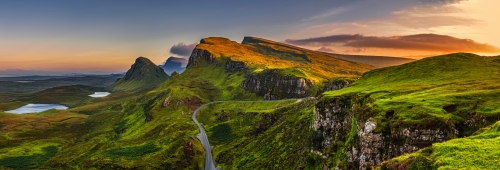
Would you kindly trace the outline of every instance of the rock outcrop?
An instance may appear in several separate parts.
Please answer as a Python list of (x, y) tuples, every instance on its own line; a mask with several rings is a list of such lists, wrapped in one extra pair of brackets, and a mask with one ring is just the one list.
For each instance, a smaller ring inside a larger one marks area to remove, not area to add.
[[(314, 110), (315, 116), (313, 128), (316, 131), (312, 133), (311, 142), (312, 153), (320, 153), (329, 159), (337, 159), (332, 162), (341, 162), (335, 166), (341, 169), (369, 169), (385, 160), (408, 153), (416, 151), (422, 148), (430, 146), (435, 142), (441, 142), (458, 137), (458, 132), (454, 125), (449, 125), (443, 124), (437, 125), (431, 122), (429, 126), (423, 125), (391, 126), (388, 120), (389, 125), (382, 128), (373, 118), (370, 109), (367, 105), (370, 101), (370, 97), (348, 96), (344, 96), (336, 98), (323, 100), (317, 103)], [(390, 119), (391, 113), (389, 113), (387, 119)]]
[(188, 68), (192, 66), (198, 66), (201, 61), (205, 61), (206, 63), (210, 64), (214, 62), (216, 58), (216, 56), (205, 50), (195, 49), (194, 49), (189, 59), (187, 67)]
[[(249, 73), (247, 67), (244, 62), (234, 61), (229, 58), (217, 59), (215, 55), (206, 50), (194, 49), (189, 59), (188, 68), (194, 66), (200, 65), (204, 61), (208, 64), (212, 64), (218, 67), (224, 66), (226, 72), (234, 73), (235, 72), (243, 72), (245, 75), (245, 80), (241, 82), (240, 87), (252, 92), (253, 92), (267, 100), (275, 100), (287, 98), (297, 98), (306, 97), (312, 94), (311, 89), (314, 86), (313, 81), (306, 79), (288, 75), (282, 74), (279, 69), (267, 69), (259, 73), (253, 74)], [(342, 85), (334, 85), (339, 87)]]
[(313, 82), (310, 80), (302, 78), (298, 78), (293, 76), (287, 76), (282, 74), (280, 70), (274, 69), (265, 70), (260, 73), (256, 74), (247, 74), (245, 80), (241, 83), (240, 87), (245, 89), (257, 93), (259, 96), (263, 96), (264, 100), (277, 100), (285, 98), (298, 98), (305, 97), (311, 94), (310, 90), (313, 86)]

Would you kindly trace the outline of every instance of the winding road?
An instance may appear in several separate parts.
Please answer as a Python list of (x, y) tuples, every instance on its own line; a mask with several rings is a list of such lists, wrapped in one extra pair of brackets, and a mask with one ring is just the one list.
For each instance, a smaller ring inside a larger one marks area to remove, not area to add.
[(201, 125), (197, 120), (196, 118), (196, 114), (204, 107), (208, 106), (208, 105), (216, 103), (220, 103), (222, 101), (213, 101), (215, 102), (210, 102), (203, 105), (196, 109), (193, 113), (192, 118), (193, 120), (197, 125), (200, 131), (200, 135), (199, 133), (197, 136), (200, 140), (204, 148), (206, 154), (205, 165), (205, 170), (217, 170), (217, 169), (213, 160), (212, 157), (211, 147), (209, 143), (208, 138), (204, 129)]
[(203, 146), (206, 154), (205, 165), (205, 170), (218, 170), (215, 166), (215, 164), (212, 157), (211, 147), (206, 133), (204, 129), (201, 125), (196, 118), (196, 114), (203, 108), (209, 105), (217, 103), (230, 102), (244, 103), (247, 102), (276, 102), (293, 100), (297, 100), (297, 102), (303, 101), (301, 100), (306, 98), (302, 98), (300, 99), (290, 99), (278, 100), (258, 101), (215, 101), (207, 103), (197, 108), (193, 113), (192, 118), (193, 120), (197, 125), (201, 133), (197, 135)]

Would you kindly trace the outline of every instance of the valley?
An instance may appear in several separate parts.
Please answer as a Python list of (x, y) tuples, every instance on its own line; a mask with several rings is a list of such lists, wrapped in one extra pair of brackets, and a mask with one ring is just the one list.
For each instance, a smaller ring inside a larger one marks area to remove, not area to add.
[[(332, 57), (330, 53), (319, 52), (256, 37), (245, 37), (241, 43), (220, 37), (209, 37), (201, 40), (192, 50), (185, 70), (166, 73), (167, 64), (159, 66), (144, 57), (138, 57), (123, 77), (106, 77), (104, 85), (86, 80), (84, 84), (76, 80), (61, 84), (53, 83), (49, 86), (42, 83), (22, 91), (16, 91), (12, 85), (4, 85), (9, 97), (0, 101), (0, 167), (6, 169), (237, 169), (367, 169), (432, 168), (455, 169), (464, 167), (490, 169), (498, 165), (496, 152), (488, 152), (498, 140), (497, 129), (500, 111), (497, 99), (499, 95), (500, 57), (485, 57), (468, 53), (453, 53), (413, 61), (399, 58), (382, 60), (391, 60), (390, 65), (381, 65), (365, 59), (373, 56), (352, 57), (348, 59)], [(8, 111), (33, 103), (42, 104), (60, 104), (66, 106), (66, 110), (52, 109), (38, 113), (13, 114)], [(474, 153), (483, 154), (477, 158), (465, 158), (456, 155), (470, 155)], [(451, 158), (468, 160), (461, 164)], [(480, 166), (474, 166), (477, 161), (483, 161)], [(15, 80), (20, 81), (42, 81), (38, 80)]]

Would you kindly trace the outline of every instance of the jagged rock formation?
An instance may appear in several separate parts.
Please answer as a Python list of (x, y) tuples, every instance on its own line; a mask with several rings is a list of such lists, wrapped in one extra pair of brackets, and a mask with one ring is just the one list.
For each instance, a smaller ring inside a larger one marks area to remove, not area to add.
[(260, 96), (263, 96), (264, 100), (276, 100), (286, 98), (296, 98), (305, 97), (311, 94), (310, 90), (314, 83), (310, 80), (302, 78), (298, 78), (293, 76), (289, 76), (283, 75), (279, 70), (273, 69), (269, 69), (257, 74), (248, 74), (245, 80), (241, 83), (240, 87), (251, 91), (256, 93)]
[(188, 62), (189, 61), (183, 58), (179, 58), (171, 56), (172, 57), (169, 57), (163, 65), (160, 65), (160, 67), (164, 70), (166, 74), (171, 75), (172, 75), (173, 72), (182, 73), (186, 68), (186, 66)]
[[(338, 159), (333, 162), (343, 162), (335, 166), (344, 169), (368, 169), (391, 158), (416, 151), (422, 148), (430, 146), (436, 142), (442, 142), (457, 137), (459, 132), (453, 124), (449, 125), (430, 122), (426, 122), (426, 124), (399, 126), (390, 125), (382, 128), (373, 120), (370, 109), (367, 105), (370, 99), (356, 96), (345, 96), (318, 102), (314, 110), (315, 116), (313, 126), (314, 132), (312, 138), (312, 152), (330, 159)], [(394, 113), (389, 113), (385, 116), (390, 119)], [(344, 154), (344, 156), (338, 156)]]
[[(240, 71), (245, 73), (245, 80), (241, 82), (240, 87), (253, 92), (267, 100), (276, 100), (286, 98), (296, 98), (305, 97), (311, 94), (310, 90), (314, 85), (312, 81), (307, 79), (282, 74), (280, 70), (276, 69), (267, 69), (257, 74), (248, 73), (248, 66), (246, 66), (244, 62), (233, 61), (229, 58), (225, 60), (224, 67), (227, 72), (236, 72)], [(192, 54), (189, 60), (188, 67), (195, 66), (203, 61), (209, 64), (215, 64), (218, 68), (222, 65), (220, 61), (216, 61), (216, 56), (205, 50), (195, 49)]]
[(114, 83), (108, 87), (112, 90), (123, 91), (127, 91), (140, 89), (155, 86), (163, 82), (168, 79), (168, 75), (164, 71), (162, 68), (156, 65), (148, 59), (143, 57), (140, 57), (135, 60), (135, 62), (127, 72), (125, 76), (119, 79)]

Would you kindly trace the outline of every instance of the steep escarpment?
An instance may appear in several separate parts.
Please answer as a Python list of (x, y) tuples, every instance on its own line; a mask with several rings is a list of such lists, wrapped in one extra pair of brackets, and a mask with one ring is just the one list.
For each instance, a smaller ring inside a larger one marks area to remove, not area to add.
[(313, 82), (307, 79), (290, 76), (283, 75), (280, 70), (274, 69), (270, 70), (265, 70), (260, 73), (256, 74), (248, 74), (245, 80), (241, 83), (241, 87), (256, 93), (260, 96), (263, 96), (264, 100), (276, 100), (286, 98), (299, 98), (308, 96), (312, 93), (310, 91), (313, 86)]
[[(326, 161), (325, 166), (332, 168), (337, 166), (341, 169), (368, 169), (394, 157), (414, 152), (420, 149), (432, 146), (436, 143), (471, 135), (477, 130), (494, 123), (500, 119), (500, 106), (496, 99), (500, 93), (498, 81), (500, 74), (500, 63), (495, 62), (495, 58), (478, 56), (473, 54), (458, 53), (429, 58), (398, 66), (378, 69), (365, 73), (361, 79), (352, 83), (348, 87), (338, 90), (325, 92), (323, 98), (316, 104), (313, 128), (314, 130), (310, 137), (312, 153), (322, 156)], [(485, 72), (492, 73), (485, 76)]]
[[(243, 75), (244, 80), (239, 82), (239, 87), (251, 92), (255, 93), (265, 100), (273, 100), (287, 98), (297, 98), (310, 96), (326, 90), (336, 90), (348, 85), (349, 80), (358, 77), (365, 71), (371, 68), (371, 66), (340, 60), (312, 51), (263, 39), (245, 37), (245, 39), (242, 44), (237, 43), (224, 38), (206, 38), (201, 40), (199, 45), (194, 49), (189, 59), (188, 68), (202, 64), (212, 65), (217, 68), (223, 67), (228, 75), (236, 73)], [(312, 73), (312, 69), (317, 70)]]
[(422, 148), (430, 146), (436, 142), (441, 142), (458, 137), (458, 131), (454, 124), (448, 124), (439, 120), (427, 119), (425, 122), (412, 124), (400, 124), (390, 121), (394, 113), (390, 112), (386, 113), (385, 118), (381, 121), (377, 121), (370, 105), (372, 98), (365, 96), (358, 96), (357, 95), (325, 99), (317, 103), (314, 111), (315, 115), (313, 126), (314, 131), (311, 137), (311, 150), (319, 153), (332, 163), (326, 166), (337, 167), (344, 169), (368, 169), (383, 162), (385, 160), (408, 153), (416, 151)]

